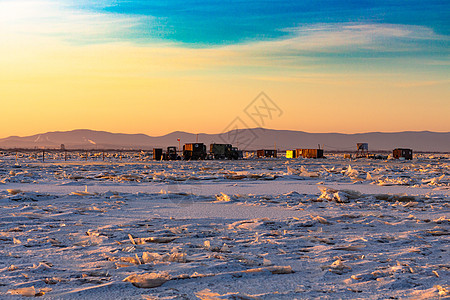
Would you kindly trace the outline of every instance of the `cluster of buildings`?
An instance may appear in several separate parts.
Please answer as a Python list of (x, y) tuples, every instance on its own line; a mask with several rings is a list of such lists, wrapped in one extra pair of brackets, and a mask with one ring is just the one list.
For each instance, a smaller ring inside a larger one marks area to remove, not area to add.
[[(243, 151), (229, 144), (210, 144), (209, 151), (204, 143), (189, 143), (183, 145), (183, 149), (181, 153), (178, 153), (176, 146), (171, 146), (164, 150), (163, 148), (153, 148), (153, 160), (194, 160), (217, 159), (222, 159), (235, 160), (243, 158)], [(296, 159), (297, 158), (324, 158), (324, 151), (320, 146), (316, 149), (304, 149), (286, 150), (286, 158)], [(355, 153), (346, 155), (347, 158), (388, 158), (383, 156), (369, 154), (369, 150), (368, 143), (357, 143), (357, 149)], [(413, 149), (397, 148), (392, 151), (392, 158), (403, 160), (411, 160), (413, 157)], [(261, 149), (256, 151), (256, 158), (278, 158), (278, 151), (275, 149)]]
[(239, 159), (243, 157), (243, 152), (234, 147), (230, 144), (210, 144), (209, 152), (207, 152), (206, 144), (200, 143), (190, 143), (183, 145), (181, 156), (177, 152), (176, 147), (167, 147), (167, 150), (165, 151), (161, 148), (153, 148), (153, 159), (156, 160), (193, 160), (216, 159), (226, 159), (230, 160), (235, 159)]

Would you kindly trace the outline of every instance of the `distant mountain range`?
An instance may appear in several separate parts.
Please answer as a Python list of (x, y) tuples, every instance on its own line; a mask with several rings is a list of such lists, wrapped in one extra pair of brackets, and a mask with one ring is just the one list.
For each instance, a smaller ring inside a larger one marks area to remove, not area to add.
[(322, 147), (326, 150), (356, 151), (356, 143), (364, 142), (369, 144), (369, 150), (391, 150), (395, 148), (410, 148), (416, 151), (450, 152), (450, 132), (442, 133), (425, 131), (417, 132), (412, 131), (392, 133), (377, 132), (352, 134), (328, 133), (310, 133), (299, 131), (265, 129), (261, 128), (234, 130), (220, 134), (196, 134), (178, 131), (166, 135), (154, 137), (143, 134), (125, 134), (88, 130), (77, 130), (62, 132), (49, 132), (26, 137), (13, 136), (6, 138), (0, 139), (0, 148), (59, 148), (63, 143), (66, 149), (140, 149), (147, 150), (157, 147), (178, 146), (178, 138), (182, 144), (186, 143), (201, 142), (207, 145), (211, 143), (230, 143), (244, 150), (271, 149), (275, 147), (281, 150), (301, 148), (313, 148)]

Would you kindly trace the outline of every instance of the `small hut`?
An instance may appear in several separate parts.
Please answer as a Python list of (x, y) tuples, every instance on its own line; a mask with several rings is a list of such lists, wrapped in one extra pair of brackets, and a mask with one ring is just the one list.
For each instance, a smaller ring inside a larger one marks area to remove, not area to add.
[(296, 151), (294, 150), (286, 150), (286, 158), (297, 158), (296, 153)]
[(323, 153), (324, 155), (323, 149), (296, 149), (296, 157), (313, 158), (322, 158), (324, 157)]
[(262, 157), (271, 158), (271, 157), (276, 158), (277, 156), (277, 150), (271, 150), (263, 149), (261, 150), (257, 150), (257, 157), (260, 158)]
[(161, 148), (153, 148), (153, 160), (162, 160), (163, 153), (163, 149)]
[(369, 155), (368, 147), (368, 143), (357, 143), (357, 149), (356, 156), (357, 158), (364, 157), (368, 157)]
[(397, 148), (393, 150), (393, 156), (395, 159), (399, 159), (412, 160), (413, 158), (413, 151), (412, 149), (402, 148)]

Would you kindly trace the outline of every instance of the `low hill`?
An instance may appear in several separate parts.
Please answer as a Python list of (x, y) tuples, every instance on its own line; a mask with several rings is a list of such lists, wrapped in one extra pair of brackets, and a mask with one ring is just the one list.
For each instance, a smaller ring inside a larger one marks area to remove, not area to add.
[(450, 133), (428, 132), (430, 131), (415, 132), (411, 131), (405, 132), (388, 133), (378, 132), (351, 134), (331, 133), (310, 133), (299, 131), (265, 129), (261, 128), (235, 130), (220, 134), (196, 134), (178, 131), (166, 135), (153, 137), (143, 134), (130, 134), (112, 133), (103, 131), (83, 130), (77, 130), (62, 132), (50, 132), (24, 137), (13, 136), (6, 138), (0, 139), (0, 148), (59, 148), (63, 143), (67, 149), (140, 149), (147, 150), (157, 147), (178, 146), (178, 138), (182, 144), (195, 142), (197, 140), (206, 144), (214, 143), (230, 143), (244, 150), (255, 150), (265, 148), (270, 149), (276, 147), (281, 150), (301, 148), (317, 148), (318, 144), (326, 150), (355, 151), (357, 142), (364, 142), (369, 144), (369, 150), (390, 150), (401, 147), (421, 151), (450, 152)]

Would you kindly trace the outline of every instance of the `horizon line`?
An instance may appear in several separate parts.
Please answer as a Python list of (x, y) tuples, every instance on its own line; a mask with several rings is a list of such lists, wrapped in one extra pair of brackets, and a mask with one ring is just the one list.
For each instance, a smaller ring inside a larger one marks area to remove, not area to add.
[(33, 134), (24, 136), (12, 135), (4, 137), (0, 137), (0, 140), (11, 138), (24, 138), (39, 135), (54, 133), (66, 133), (78, 131), (83, 131), (98, 132), (112, 134), (135, 135), (144, 135), (150, 137), (161, 137), (176, 133), (184, 134), (201, 135), (218, 135), (237, 130), (258, 130), (281, 131), (300, 132), (308, 134), (336, 134), (347, 135), (370, 134), (385, 134), (408, 133), (440, 133), (444, 134), (446, 133), (450, 133), (450, 131), (442, 131), (420, 130), (414, 130), (392, 131), (378, 131), (356, 132), (352, 133), (334, 132), (309, 132), (301, 130), (289, 129), (278, 129), (259, 127), (250, 128), (234, 129), (227, 131), (215, 133), (204, 133), (206, 132), (196, 133), (179, 130), (176, 130), (165, 134), (159, 135), (151, 135), (144, 133), (134, 133), (114, 132), (103, 130), (99, 130), (82, 128), (67, 130), (59, 130), (43, 132)]

